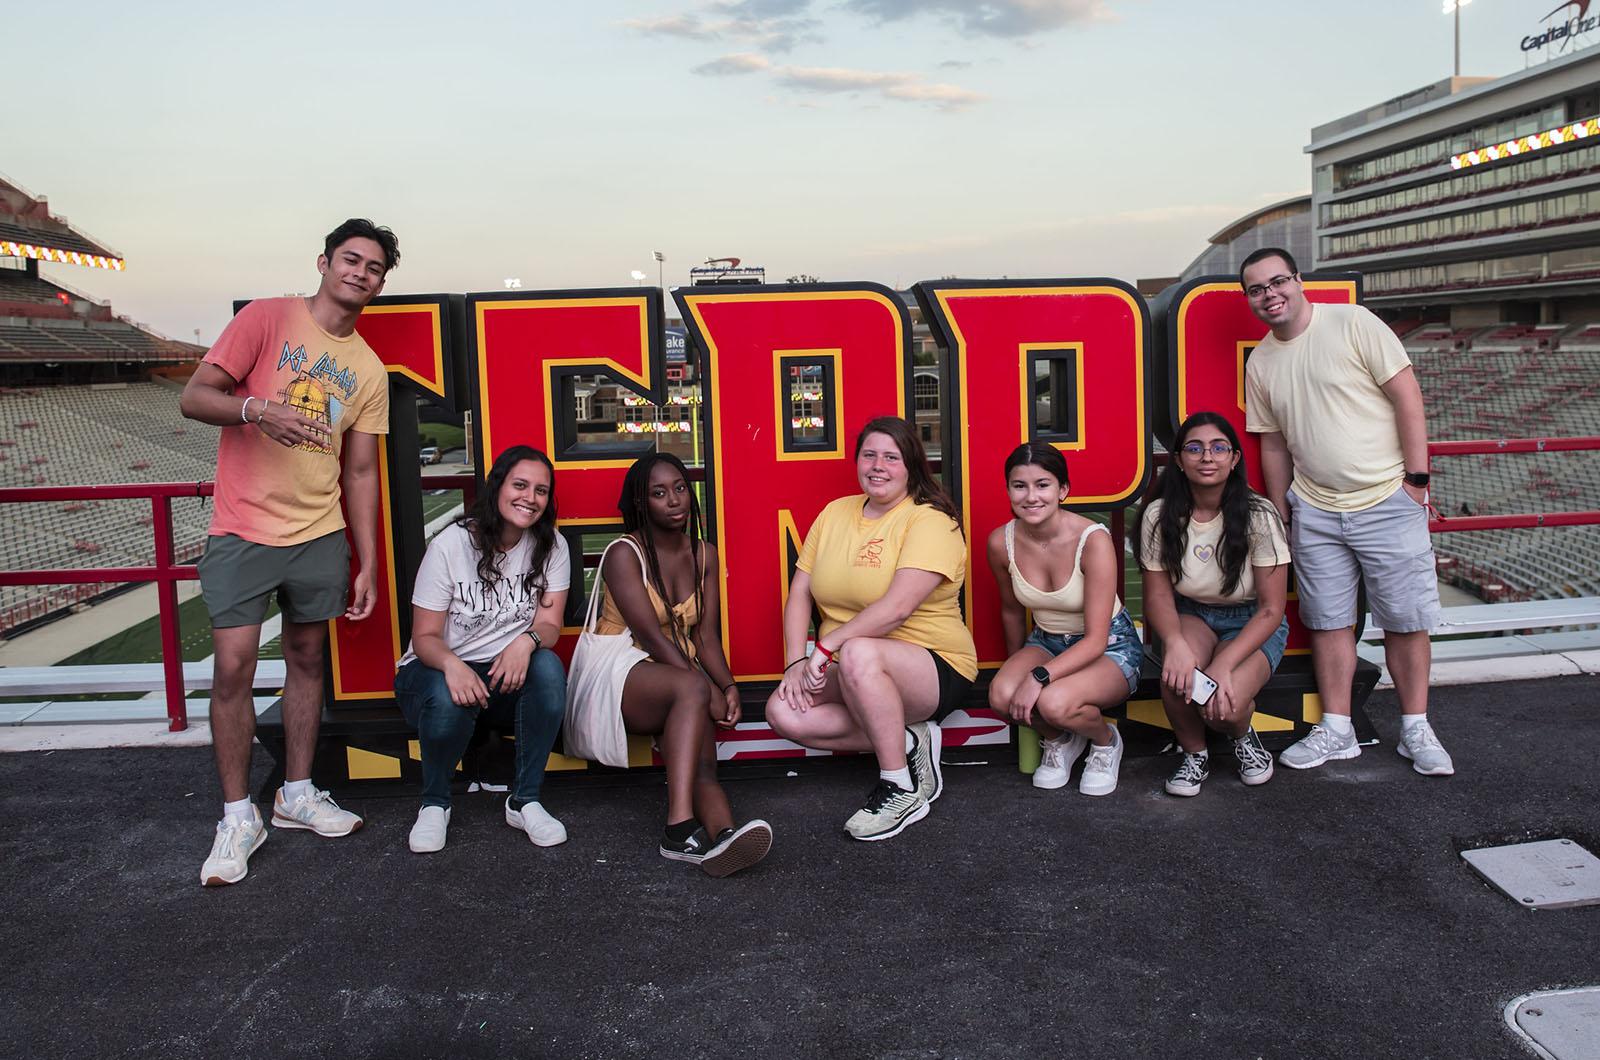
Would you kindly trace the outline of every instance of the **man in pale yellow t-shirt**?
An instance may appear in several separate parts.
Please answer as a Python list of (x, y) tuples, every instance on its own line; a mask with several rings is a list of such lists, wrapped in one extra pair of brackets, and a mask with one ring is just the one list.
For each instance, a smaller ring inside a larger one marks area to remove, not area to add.
[(1441, 616), (1427, 514), (1428, 454), (1422, 394), (1402, 344), (1385, 324), (1362, 306), (1310, 303), (1290, 253), (1273, 247), (1251, 253), (1241, 267), (1241, 282), (1253, 313), (1272, 330), (1249, 357), (1246, 369), (1247, 430), (1260, 436), (1262, 467), (1268, 494), (1289, 527), (1302, 622), (1311, 633), (1313, 658), (1324, 717), (1310, 734), (1280, 754), (1279, 762), (1301, 770), (1361, 754), (1349, 717), (1356, 658), (1354, 632), (1358, 586), (1364, 581), (1374, 620), (1385, 632), (1386, 661), (1402, 705), (1402, 735), (1397, 750), (1424, 775), (1451, 775), (1454, 766), (1426, 719), (1431, 646), (1428, 637)]

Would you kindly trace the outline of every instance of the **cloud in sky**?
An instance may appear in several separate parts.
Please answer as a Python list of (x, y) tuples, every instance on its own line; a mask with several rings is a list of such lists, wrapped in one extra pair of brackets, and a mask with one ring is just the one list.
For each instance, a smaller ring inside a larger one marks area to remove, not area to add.
[(845, 0), (844, 8), (875, 18), (881, 22), (895, 21), (923, 14), (937, 14), (954, 21), (963, 31), (999, 37), (1022, 37), (1057, 30), (1073, 24), (1113, 21), (1116, 17), (1106, 0)]
[(710, 76), (730, 76), (769, 71), (775, 83), (784, 88), (813, 93), (873, 93), (885, 99), (906, 102), (931, 103), (943, 109), (955, 109), (984, 101), (986, 97), (974, 91), (950, 84), (926, 82), (919, 74), (832, 67), (775, 66), (762, 55), (751, 53), (733, 53), (694, 68), (695, 73)]
[(694, 11), (671, 15), (623, 20), (620, 25), (643, 35), (673, 37), (704, 41), (735, 41), (765, 52), (780, 53), (791, 51), (802, 42), (818, 40), (816, 20), (783, 16), (785, 12), (803, 10), (810, 0), (741, 0), (741, 2), (714, 2), (706, 9), (721, 17), (705, 17)]

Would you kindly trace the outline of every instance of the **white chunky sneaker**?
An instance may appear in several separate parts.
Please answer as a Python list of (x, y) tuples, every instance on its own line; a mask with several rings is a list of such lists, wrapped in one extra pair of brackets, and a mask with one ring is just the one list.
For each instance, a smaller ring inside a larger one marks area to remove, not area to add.
[(1082, 754), (1087, 742), (1087, 737), (1075, 733), (1065, 732), (1055, 739), (1040, 738), (1041, 760), (1032, 777), (1033, 786), (1042, 789), (1059, 789), (1067, 784), (1073, 765)]
[(1420, 774), (1434, 776), (1449, 776), (1454, 774), (1453, 762), (1428, 723), (1424, 723), (1409, 730), (1403, 729), (1396, 749), (1401, 756), (1412, 761), (1414, 770)]
[(913, 747), (907, 761), (913, 776), (917, 783), (919, 794), (930, 804), (941, 796), (943, 786), (941, 761), (942, 729), (934, 722), (930, 720), (906, 727), (913, 737)]
[(364, 822), (358, 815), (340, 808), (327, 791), (312, 787), (309, 793), (297, 797), (292, 804), (286, 804), (281, 787), (275, 795), (272, 822), (274, 828), (310, 830), (323, 837), (343, 837), (361, 828)]
[(508, 798), (505, 804), (505, 818), (507, 825), (523, 831), (534, 844), (544, 848), (565, 843), (568, 837), (565, 827), (548, 813), (538, 802), (528, 802), (519, 810), (512, 809)]
[(1353, 732), (1341, 735), (1319, 725), (1314, 725), (1310, 733), (1280, 753), (1277, 760), (1282, 764), (1295, 769), (1305, 769), (1317, 767), (1331, 760), (1340, 760), (1358, 757), (1362, 752)]
[(1082, 795), (1103, 796), (1113, 793), (1117, 785), (1124, 744), (1119, 732), (1112, 726), (1113, 743), (1103, 747), (1091, 745), (1080, 780), (1079, 790)]
[(451, 814), (451, 809), (427, 804), (420, 809), (415, 823), (409, 835), (409, 848), (414, 853), (430, 853), (442, 850), (446, 843), (447, 831)]
[(236, 883), (244, 878), (247, 872), (249, 858), (266, 840), (266, 829), (258, 809), (252, 806), (252, 819), (248, 822), (237, 822), (226, 819), (219, 821), (210, 854), (203, 864), (200, 878), (203, 886), (218, 886)]

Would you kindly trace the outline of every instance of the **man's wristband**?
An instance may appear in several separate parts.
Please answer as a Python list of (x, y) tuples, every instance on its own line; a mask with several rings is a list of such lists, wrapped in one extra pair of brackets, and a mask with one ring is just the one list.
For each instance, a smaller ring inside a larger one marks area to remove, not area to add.
[(246, 396), (243, 401), (240, 414), (241, 423), (249, 424), (248, 415), (247, 416), (249, 403), (253, 398), (253, 396)]
[(1406, 472), (1403, 477), (1403, 481), (1412, 487), (1426, 489), (1429, 485), (1431, 477), (1429, 473), (1425, 472)]

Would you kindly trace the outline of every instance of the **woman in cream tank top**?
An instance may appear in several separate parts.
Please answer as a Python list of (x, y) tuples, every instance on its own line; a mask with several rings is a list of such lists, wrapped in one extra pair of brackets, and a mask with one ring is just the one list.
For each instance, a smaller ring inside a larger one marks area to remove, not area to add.
[[(1139, 637), (1115, 590), (1120, 557), (1105, 527), (1061, 507), (1069, 491), (1067, 467), (1061, 453), (1048, 443), (1025, 443), (1009, 456), (1005, 465), (1007, 491), (1015, 518), (989, 535), (987, 553), (999, 592), (1008, 659), (989, 685), (990, 708), (1038, 731), (1042, 746), (1042, 760), (1032, 779), (1035, 787), (1052, 789), (1064, 786), (1078, 757), (1090, 747), (1078, 790), (1087, 795), (1110, 795), (1116, 788), (1123, 748), (1122, 740), (1101, 713), (1122, 703), (1137, 689), (1143, 652)], [(1034, 629), (1027, 629), (1027, 612), (1032, 610)]]

